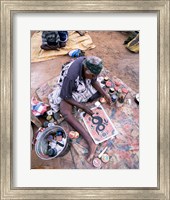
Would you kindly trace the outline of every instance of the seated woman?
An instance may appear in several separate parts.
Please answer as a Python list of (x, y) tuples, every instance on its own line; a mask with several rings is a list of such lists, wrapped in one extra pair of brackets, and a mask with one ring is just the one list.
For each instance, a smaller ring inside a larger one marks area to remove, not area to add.
[(59, 48), (67, 46), (66, 45), (66, 43), (68, 39), (68, 32), (66, 31), (43, 31), (42, 34), (42, 42), (41, 49), (48, 50), (59, 50)]
[(111, 100), (109, 95), (101, 88), (97, 80), (97, 77), (100, 73), (102, 69), (103, 65), (102, 61), (100, 58), (93, 56), (87, 57), (80, 57), (70, 63), (63, 66), (59, 79), (58, 84), (58, 88), (49, 95), (50, 104), (52, 108), (56, 111), (60, 110), (61, 113), (65, 119), (75, 130), (79, 132), (86, 141), (89, 147), (88, 162), (92, 159), (96, 150), (96, 146), (88, 132), (74, 116), (72, 113), (73, 106), (80, 108), (90, 115), (93, 115), (93, 112), (84, 103), (88, 101), (92, 96), (98, 92), (104, 97), (105, 97), (106, 101), (110, 104)]

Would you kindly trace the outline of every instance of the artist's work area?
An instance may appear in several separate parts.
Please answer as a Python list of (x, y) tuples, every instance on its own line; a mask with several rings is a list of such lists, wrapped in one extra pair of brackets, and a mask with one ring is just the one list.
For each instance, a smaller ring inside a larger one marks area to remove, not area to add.
[(81, 110), (74, 107), (73, 111), (74, 115), (89, 133), (97, 147), (94, 157), (90, 162), (87, 162), (88, 147), (85, 141), (80, 134), (71, 127), (63, 118), (59, 113), (53, 113), (47, 105), (48, 101), (47, 96), (56, 87), (57, 79), (56, 77), (44, 84), (36, 90), (36, 96), (43, 102), (40, 102), (34, 98), (32, 100), (32, 109), (34, 109), (38, 112), (43, 112), (42, 117), (39, 118), (41, 124), (37, 124), (38, 120), (33, 117), (32, 122), (41, 128), (34, 129), (34, 135), (33, 139), (31, 168), (34, 169), (139, 169), (139, 103), (135, 98), (137, 94), (121, 80), (114, 76), (111, 76), (108, 70), (104, 69), (99, 78), (105, 90), (111, 97), (112, 101), (111, 105), (106, 104), (105, 99), (101, 97), (86, 105), (93, 110), (94, 114), (91, 116)]

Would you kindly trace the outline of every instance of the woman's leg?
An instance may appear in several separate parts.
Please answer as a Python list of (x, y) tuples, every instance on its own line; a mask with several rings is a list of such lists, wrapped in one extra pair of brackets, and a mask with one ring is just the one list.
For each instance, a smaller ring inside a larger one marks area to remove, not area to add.
[(90, 161), (93, 157), (96, 150), (97, 145), (94, 143), (90, 135), (89, 134), (84, 128), (81, 124), (74, 116), (72, 113), (72, 105), (71, 105), (65, 101), (63, 99), (60, 104), (60, 111), (64, 118), (75, 130), (79, 132), (86, 141), (89, 147), (89, 150), (88, 159), (86, 160)]

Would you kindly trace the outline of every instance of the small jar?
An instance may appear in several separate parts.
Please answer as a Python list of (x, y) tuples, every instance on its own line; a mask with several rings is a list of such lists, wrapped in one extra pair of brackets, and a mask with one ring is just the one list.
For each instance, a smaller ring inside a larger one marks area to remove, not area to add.
[(126, 88), (122, 88), (122, 95), (124, 96), (124, 100), (127, 94), (128, 94), (128, 90)]
[(104, 76), (104, 80), (106, 83), (109, 79), (109, 77), (107, 75), (105, 78)]
[(53, 118), (51, 117), (53, 116), (49, 115), (45, 118), (49, 121)]
[(113, 94), (111, 97), (112, 102), (115, 103), (117, 101), (118, 97), (116, 94)]
[(116, 80), (115, 85), (119, 87), (121, 84), (121, 83), (117, 81)]
[(105, 84), (107, 88), (110, 88), (112, 86), (112, 82), (108, 80), (108, 82), (107, 80)]
[(116, 102), (116, 107), (122, 107), (124, 103), (124, 98), (122, 94), (118, 97), (118, 98)]
[(111, 87), (109, 90), (109, 93), (112, 94), (114, 93), (114, 88)]

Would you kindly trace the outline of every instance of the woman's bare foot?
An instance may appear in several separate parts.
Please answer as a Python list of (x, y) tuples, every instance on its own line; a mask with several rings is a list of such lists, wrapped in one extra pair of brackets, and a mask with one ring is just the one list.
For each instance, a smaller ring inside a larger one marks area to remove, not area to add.
[(88, 162), (90, 162), (94, 156), (97, 146), (93, 141), (91, 145), (89, 145), (89, 153), (87, 159)]

